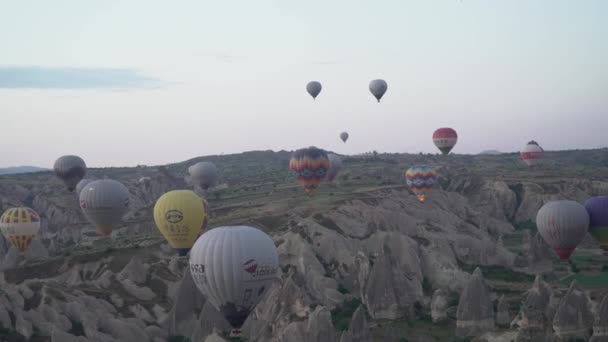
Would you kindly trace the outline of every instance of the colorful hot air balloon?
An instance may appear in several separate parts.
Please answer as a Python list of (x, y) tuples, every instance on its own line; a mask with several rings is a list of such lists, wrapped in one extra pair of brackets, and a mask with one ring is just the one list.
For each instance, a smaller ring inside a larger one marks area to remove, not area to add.
[(93, 179), (85, 178), (84, 178), (78, 182), (75, 188), (76, 194), (79, 196), (80, 193), (85, 186), (94, 181)]
[(203, 190), (207, 190), (215, 184), (217, 179), (217, 167), (211, 162), (199, 162), (191, 166), (190, 166), (188, 170), (191, 178), (196, 185), (200, 186)]
[(212, 305), (221, 313), (237, 332), (255, 307), (278, 277), (279, 268), (278, 255), (274, 242), (269, 236), (260, 230), (249, 226), (226, 226), (212, 229), (204, 233), (195, 243), (190, 254), (189, 264), (192, 277), (197, 287)]
[(608, 251), (608, 196), (596, 196), (588, 199), (585, 203), (585, 208), (586, 208), (590, 218), (589, 232), (600, 244), (600, 246), (603, 250)]
[(526, 145), (520, 153), (521, 158), (527, 165), (531, 167), (536, 165), (541, 161), (544, 150), (540, 147), (538, 143), (532, 140)]
[(423, 166), (413, 166), (406, 171), (405, 175), (407, 184), (414, 193), (418, 198), (421, 203), (425, 201), (427, 194), (433, 187), (437, 177), (436, 173), (431, 167), (422, 165)]
[(369, 89), (372, 94), (377, 100), (379, 102), (387, 90), (387, 82), (381, 79), (376, 79), (371, 81), (369, 85)]
[(349, 133), (345, 132), (342, 132), (340, 135), (341, 140), (344, 142), (346, 142), (347, 141), (349, 137)]
[(537, 213), (536, 222), (539, 232), (542, 237), (555, 251), (559, 256), (561, 260), (567, 260), (584, 237), (589, 227), (589, 215), (584, 206), (574, 201), (564, 200), (547, 202)]
[(38, 232), (40, 227), (40, 217), (34, 210), (28, 207), (8, 208), (0, 218), (0, 230), (4, 236), (6, 238), (11, 241), (20, 253), (24, 253)]
[(187, 254), (204, 228), (205, 211), (204, 204), (200, 197), (192, 191), (188, 190), (175, 190), (163, 194), (157, 201), (154, 208), (154, 219), (158, 228), (165, 238), (173, 248), (178, 250), (179, 255), (183, 256)]
[(109, 236), (115, 226), (121, 223), (123, 215), (128, 211), (129, 201), (129, 191), (123, 184), (117, 181), (109, 179), (103, 179), (90, 182), (80, 193), (80, 206), (87, 219), (97, 227), (97, 232), (103, 236)]
[(61, 157), (57, 159), (54, 165), (54, 171), (57, 177), (62, 180), (70, 192), (74, 191), (77, 183), (86, 175), (87, 169), (85, 162), (79, 157), (74, 155), (67, 155)]
[(292, 155), (289, 166), (292, 171), (297, 177), (297, 182), (305, 187), (306, 192), (312, 195), (323, 179), (326, 175), (330, 165), (330, 163), (326, 152), (315, 147), (310, 147), (297, 150)]
[(340, 170), (342, 166), (342, 162), (341, 158), (337, 155), (333, 154), (328, 154), (328, 158), (330, 162), (330, 167), (327, 173), (327, 180), (331, 183), (335, 177), (336, 177)]
[(313, 101), (318, 96), (322, 89), (322, 86), (320, 82), (316, 81), (312, 81), (308, 83), (306, 87), (307, 92), (313, 97)]
[(450, 152), (457, 142), (458, 136), (455, 130), (451, 128), (438, 128), (433, 134), (433, 142), (442, 153), (442, 154), (446, 155)]

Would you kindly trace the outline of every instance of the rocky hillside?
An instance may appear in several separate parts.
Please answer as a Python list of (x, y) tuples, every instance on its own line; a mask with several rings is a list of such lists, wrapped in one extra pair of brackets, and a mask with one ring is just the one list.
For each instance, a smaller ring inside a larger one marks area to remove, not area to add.
[[(0, 341), (223, 341), (229, 326), (197, 290), (185, 265), (188, 258), (178, 258), (157, 232), (150, 213), (157, 198), (166, 191), (190, 187), (185, 176), (187, 166), (202, 160), (213, 161), (220, 169), (221, 184), (207, 195), (211, 206), (211, 227), (232, 224), (251, 224), (272, 235), (280, 255), (282, 281), (273, 287), (244, 325), (243, 338), (250, 341), (462, 341), (476, 337), (490, 341), (539, 341), (540, 337), (555, 340), (577, 339), (599, 341), (608, 338), (605, 307), (608, 300), (608, 260), (590, 237), (585, 240), (568, 263), (561, 263), (536, 233), (535, 213), (546, 201), (564, 198), (583, 201), (591, 195), (608, 194), (608, 149), (601, 150), (548, 152), (545, 164), (536, 170), (528, 170), (515, 154), (459, 156), (384, 154), (345, 158), (342, 171), (333, 184), (324, 184), (312, 199), (294, 182), (287, 168), (290, 152), (257, 151), (234, 155), (204, 157), (171, 165), (151, 167), (91, 169), (88, 178), (114, 178), (129, 187), (132, 205), (123, 225), (109, 238), (100, 238), (81, 214), (75, 194), (68, 193), (50, 172), (0, 176), (0, 210), (23, 204), (32, 207), (43, 217), (40, 238), (35, 241), (23, 257), (0, 237)], [(405, 185), (401, 175), (410, 165), (424, 163), (437, 167), (440, 174), (439, 185), (422, 205)]]

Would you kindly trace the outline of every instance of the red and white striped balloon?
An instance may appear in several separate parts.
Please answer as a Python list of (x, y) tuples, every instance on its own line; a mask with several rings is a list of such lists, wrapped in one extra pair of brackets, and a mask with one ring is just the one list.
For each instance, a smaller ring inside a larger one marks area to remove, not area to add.
[(523, 161), (529, 166), (535, 166), (541, 161), (544, 150), (538, 145), (538, 143), (534, 141), (530, 141), (520, 152), (520, 155)]
[(433, 142), (441, 152), (446, 156), (456, 144), (458, 139), (458, 135), (454, 129), (445, 127), (447, 128), (440, 128), (436, 130), (433, 134)]

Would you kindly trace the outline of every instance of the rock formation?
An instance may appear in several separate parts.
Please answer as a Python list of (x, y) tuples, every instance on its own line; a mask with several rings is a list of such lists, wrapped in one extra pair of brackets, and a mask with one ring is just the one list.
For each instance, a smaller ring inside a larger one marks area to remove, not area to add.
[(506, 302), (505, 297), (503, 294), (499, 299), (497, 305), (496, 323), (499, 327), (503, 328), (507, 328), (510, 326), (511, 320), (508, 303)]
[(362, 306), (360, 306), (354, 313), (349, 326), (348, 330), (343, 332), (339, 342), (372, 342), (367, 320), (365, 316), (365, 312)]
[(447, 295), (444, 290), (440, 289), (434, 291), (431, 302), (431, 315), (433, 323), (443, 323), (448, 319), (447, 314), (448, 304), (448, 300)]
[(457, 311), (456, 336), (479, 336), (487, 332), (494, 330), (494, 315), (492, 302), (490, 298), (490, 292), (486, 284), (480, 269), (476, 268), (466, 287), (461, 294)]
[(526, 299), (522, 305), (519, 313), (512, 323), (511, 326), (517, 326), (519, 330), (517, 341), (536, 341), (544, 338), (551, 329), (551, 324), (553, 317), (553, 310), (550, 306), (553, 294), (550, 288), (542, 279), (540, 275), (537, 275), (532, 288), (528, 290)]
[(593, 327), (593, 335), (589, 341), (592, 342), (608, 342), (608, 294), (606, 294), (601, 301), (597, 308), (597, 311)]
[(553, 327), (556, 336), (564, 340), (585, 339), (589, 338), (591, 329), (593, 324), (593, 316), (591, 312), (588, 298), (586, 294), (577, 286), (575, 281), (573, 281), (564, 297), (561, 300), (557, 308), (553, 321)]

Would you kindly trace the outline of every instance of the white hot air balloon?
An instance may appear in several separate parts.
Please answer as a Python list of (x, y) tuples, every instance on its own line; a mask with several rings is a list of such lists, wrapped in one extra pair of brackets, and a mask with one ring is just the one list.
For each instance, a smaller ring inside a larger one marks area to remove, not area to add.
[(214, 163), (205, 161), (203, 162), (199, 162), (189, 167), (188, 171), (190, 175), (190, 179), (197, 185), (206, 191), (216, 183), (217, 177), (217, 168)]
[(84, 178), (78, 182), (75, 189), (77, 197), (80, 193), (84, 187), (95, 180), (88, 178)]
[(590, 220), (588, 213), (585, 207), (578, 202), (566, 200), (547, 202), (537, 213), (536, 222), (539, 234), (555, 251), (559, 256), (561, 260), (567, 260), (582, 240), (587, 232)]
[(260, 230), (249, 226), (225, 226), (209, 230), (200, 236), (190, 251), (190, 269), (192, 277), (197, 287), (209, 301), (227, 320), (238, 331), (249, 315), (278, 276), (279, 267), (277, 251), (272, 238)]

